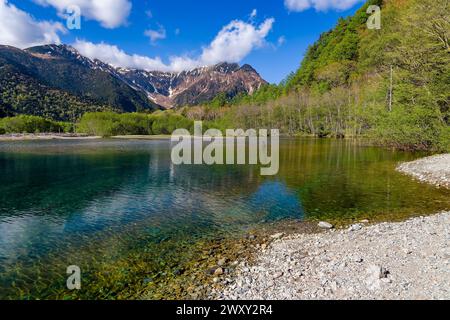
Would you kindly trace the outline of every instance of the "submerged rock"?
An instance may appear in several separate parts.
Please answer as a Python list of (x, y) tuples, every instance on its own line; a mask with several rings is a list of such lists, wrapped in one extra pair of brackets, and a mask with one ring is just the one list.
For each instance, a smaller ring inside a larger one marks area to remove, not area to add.
[(185, 270), (183, 268), (179, 268), (177, 269), (172, 273), (176, 276), (179, 276), (183, 274)]
[(223, 268), (220, 267), (218, 268), (214, 271), (214, 275), (219, 276), (224, 274), (224, 272)]
[(219, 259), (217, 264), (219, 265), (217, 266), (222, 266), (226, 264), (227, 262), (227, 258), (221, 258), (222, 259)]

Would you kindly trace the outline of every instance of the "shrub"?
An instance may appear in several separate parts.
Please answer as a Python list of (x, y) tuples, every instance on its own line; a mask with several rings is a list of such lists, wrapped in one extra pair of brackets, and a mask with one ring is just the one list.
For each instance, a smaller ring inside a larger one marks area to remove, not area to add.
[(448, 135), (449, 128), (445, 126), (439, 111), (437, 110), (419, 106), (409, 107), (399, 106), (391, 112), (380, 113), (377, 122), (372, 134), (376, 141), (384, 145), (392, 146), (400, 149), (421, 150), (428, 150), (441, 151), (448, 147)]
[(183, 116), (169, 111), (149, 115), (137, 113), (131, 113), (119, 114), (111, 112), (106, 112), (88, 113), (84, 114), (77, 126), (77, 132), (106, 137), (118, 135), (166, 135), (171, 134), (175, 129), (182, 128), (193, 131), (193, 121), (189, 120)]
[(85, 113), (82, 117), (77, 127), (77, 132), (84, 133), (91, 135), (98, 136), (109, 137), (118, 134), (119, 122), (119, 114), (111, 112), (95, 112), (93, 113)]
[(0, 127), (4, 133), (53, 133), (64, 132), (64, 127), (60, 123), (37, 116), (20, 115), (15, 117), (7, 117), (0, 120)]

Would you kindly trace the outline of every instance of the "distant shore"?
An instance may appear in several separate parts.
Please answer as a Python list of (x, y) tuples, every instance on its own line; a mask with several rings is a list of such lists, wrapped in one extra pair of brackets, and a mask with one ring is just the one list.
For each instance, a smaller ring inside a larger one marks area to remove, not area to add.
[[(310, 234), (301, 233), (293, 234), (279, 233), (272, 235), (272, 241), (262, 247), (257, 248), (253, 254), (254, 260), (240, 263), (233, 278), (218, 282), (210, 292), (209, 299), (238, 300), (292, 299), (313, 300), (408, 299), (422, 299), (427, 300), (450, 299), (450, 212), (442, 212), (431, 216), (414, 218), (401, 222), (387, 222), (372, 224), (368, 219), (344, 228), (336, 229), (325, 221), (318, 224), (323, 231)], [(430, 157), (399, 165), (398, 170), (427, 183), (446, 188), (450, 187), (450, 154)]]
[[(46, 140), (65, 140), (76, 139), (80, 140), (107, 139), (139, 140), (170, 140), (172, 136), (170, 135), (120, 135), (108, 137), (96, 136), (91, 136), (83, 134), (69, 134), (47, 133), (41, 134), (12, 134), (0, 135), (0, 141), (23, 141)], [(232, 139), (237, 137), (220, 137), (224, 139), (228, 138)], [(186, 136), (186, 138), (191, 138), (191, 136)], [(203, 139), (205, 137), (200, 137)], [(195, 137), (195, 135), (194, 138), (199, 139)]]
[(53, 133), (31, 134), (10, 134), (0, 135), (0, 141), (8, 142), (9, 141), (28, 141), (51, 140), (73, 140), (78, 139), (86, 140), (101, 139), (101, 136), (90, 136), (81, 134)]
[(117, 135), (119, 136), (114, 136), (110, 138), (117, 139), (143, 140), (170, 140), (172, 136), (168, 135)]
[[(6, 142), (11, 141), (30, 141), (53, 140), (89, 140), (102, 139), (105, 137), (97, 136), (91, 136), (83, 134), (71, 134), (45, 133), (40, 134), (12, 134), (0, 135), (0, 141)], [(118, 136), (109, 137), (112, 139), (149, 140), (167, 140), (172, 137), (169, 135), (122, 135)]]

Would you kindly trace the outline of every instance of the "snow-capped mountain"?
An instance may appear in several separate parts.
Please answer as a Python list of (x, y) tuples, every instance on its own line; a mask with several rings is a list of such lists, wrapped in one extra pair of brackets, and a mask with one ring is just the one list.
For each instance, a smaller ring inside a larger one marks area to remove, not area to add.
[[(83, 113), (83, 109), (91, 110), (113, 110), (126, 112), (172, 108), (182, 106), (188, 106), (208, 102), (221, 93), (231, 97), (241, 93), (252, 93), (266, 83), (250, 65), (240, 66), (234, 63), (222, 63), (177, 73), (119, 68), (96, 59), (89, 59), (69, 45), (47, 45), (34, 47), (23, 50), (13, 47), (0, 45), (0, 80), (3, 84), (0, 93), (8, 99), (8, 104), (0, 100), (0, 114), (19, 114), (23, 109), (32, 114), (50, 116), (59, 119), (67, 119), (69, 113), (72, 117)], [(32, 101), (27, 103), (27, 107), (21, 106), (26, 103), (17, 101), (17, 92), (27, 87), (22, 97), (27, 96), (29, 92), (33, 93)], [(56, 92), (70, 96), (71, 104), (58, 101), (57, 106), (46, 102), (58, 100)], [(65, 108), (72, 109), (73, 104), (77, 105), (77, 111), (69, 110), (60, 110)], [(16, 105), (21, 105), (19, 110), (14, 110)]]

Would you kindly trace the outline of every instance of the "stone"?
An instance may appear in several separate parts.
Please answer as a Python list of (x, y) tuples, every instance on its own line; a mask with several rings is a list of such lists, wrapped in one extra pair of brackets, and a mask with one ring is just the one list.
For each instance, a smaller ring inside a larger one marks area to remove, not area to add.
[(277, 272), (273, 275), (273, 279), (277, 279), (281, 278), (284, 274), (283, 272)]
[(282, 238), (284, 235), (284, 233), (277, 233), (273, 235), (270, 237), (274, 240), (277, 240)]
[(219, 276), (224, 274), (224, 272), (223, 268), (220, 267), (218, 268), (214, 271), (214, 275)]
[(349, 231), (353, 232), (354, 231), (358, 231), (362, 229), (364, 227), (360, 224), (352, 224), (354, 225), (350, 226)]
[(318, 226), (320, 227), (318, 228), (325, 229), (333, 229), (334, 227), (333, 225), (327, 222), (322, 221), (320, 222), (319, 222)]
[(172, 273), (176, 276), (180, 276), (184, 273), (184, 269), (180, 268), (177, 269)]
[(217, 266), (222, 266), (226, 264), (227, 262), (227, 258), (221, 258), (222, 259), (219, 259), (217, 264), (219, 265)]
[(366, 271), (369, 276), (374, 278), (375, 279), (384, 279), (388, 277), (389, 271), (383, 267), (382, 267), (378, 265), (372, 265), (368, 267)]

